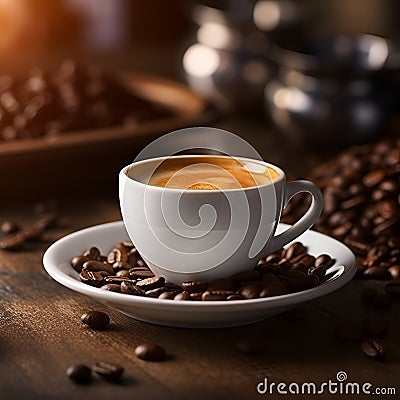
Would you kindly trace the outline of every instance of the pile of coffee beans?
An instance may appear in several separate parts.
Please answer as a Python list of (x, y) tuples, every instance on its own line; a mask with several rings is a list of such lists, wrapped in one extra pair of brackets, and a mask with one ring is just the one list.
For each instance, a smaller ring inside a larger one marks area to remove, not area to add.
[(119, 381), (124, 371), (124, 368), (116, 364), (111, 363), (102, 361), (98, 361), (91, 368), (84, 364), (75, 364), (68, 367), (66, 371), (66, 375), (74, 382), (78, 384), (85, 384), (89, 383), (92, 379), (92, 372), (96, 374), (100, 377), (108, 381), (115, 382)]
[[(358, 258), (359, 263), (358, 277), (377, 279), (396, 279), (400, 277), (400, 139), (384, 139), (378, 143), (352, 147), (343, 152), (336, 158), (316, 168), (307, 178), (316, 183), (323, 191), (325, 205), (323, 213), (315, 225), (316, 230), (332, 236), (342, 241), (351, 248)], [(304, 212), (308, 205), (304, 196), (295, 197), (288, 205), (284, 211), (283, 221), (289, 223), (296, 221)]]
[(197, 281), (184, 282), (180, 285), (166, 282), (163, 276), (155, 276), (142, 259), (130, 240), (116, 244), (107, 255), (102, 255), (98, 247), (92, 247), (83, 253), (74, 257), (71, 261), (71, 265), (80, 275), (81, 282), (109, 291), (131, 295), (174, 300), (208, 301), (241, 300), (270, 297), (306, 290), (315, 287), (328, 278), (327, 269), (335, 262), (328, 254), (322, 254), (317, 257), (308, 254), (307, 249), (301, 242), (295, 242), (285, 249), (281, 249), (260, 260), (257, 266), (252, 270), (235, 275), (230, 278), (218, 280), (213, 282)]
[(7, 141), (58, 135), (66, 132), (120, 125), (134, 125), (151, 119), (169, 116), (170, 112), (165, 108), (150, 102), (130, 92), (115, 79), (97, 66), (80, 64), (68, 58), (55, 67), (44, 68), (40, 67), (32, 69), (19, 76), (0, 74), (0, 141)]
[(10, 251), (24, 249), (28, 243), (40, 240), (45, 231), (56, 226), (58, 219), (57, 213), (52, 210), (50, 211), (46, 208), (39, 207), (36, 212), (37, 214), (36, 219), (32, 224), (23, 226), (16, 221), (8, 220), (3, 221), (0, 226), (0, 249)]

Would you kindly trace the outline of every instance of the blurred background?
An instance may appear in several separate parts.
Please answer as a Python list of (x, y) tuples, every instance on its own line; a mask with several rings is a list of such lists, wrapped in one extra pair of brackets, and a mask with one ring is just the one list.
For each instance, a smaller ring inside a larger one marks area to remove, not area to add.
[[(146, 143), (163, 133), (184, 126), (207, 124), (230, 130), (250, 141), (266, 159), (281, 164), (295, 176), (301, 176), (326, 157), (333, 157), (341, 150), (352, 145), (372, 142), (396, 134), (400, 107), (400, 34), (398, 20), (400, 4), (395, 0), (224, 0), (216, 1), (172, 0), (0, 0), (0, 165), (2, 179), (10, 198), (15, 197), (22, 178), (25, 191), (50, 190), (70, 193), (78, 179), (105, 182), (114, 178), (120, 167), (129, 162)], [(128, 72), (128, 80), (120, 80), (120, 71)]]

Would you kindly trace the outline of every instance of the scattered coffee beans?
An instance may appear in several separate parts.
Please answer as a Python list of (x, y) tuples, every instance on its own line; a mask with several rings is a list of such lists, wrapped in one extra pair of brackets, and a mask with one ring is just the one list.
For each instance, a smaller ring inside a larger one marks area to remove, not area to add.
[(21, 226), (17, 221), (5, 220), (0, 227), (0, 231), (7, 236), (0, 239), (0, 249), (8, 251), (21, 250), (29, 242), (40, 240), (45, 230), (49, 229), (55, 226), (57, 218), (56, 213), (47, 213), (45, 214), (40, 214), (34, 223), (26, 226)]
[[(323, 213), (315, 225), (316, 230), (333, 236), (342, 241), (350, 247), (358, 258), (359, 266), (356, 276), (360, 278), (377, 279), (395, 279), (399, 277), (400, 263), (400, 139), (384, 139), (378, 143), (352, 147), (346, 150), (335, 159), (315, 168), (308, 178), (316, 183), (323, 191), (325, 205)], [(283, 222), (292, 223), (298, 219), (304, 212), (308, 205), (304, 196), (296, 196), (287, 206), (284, 211)]]
[(93, 329), (100, 329), (98, 330), (104, 329), (107, 327), (110, 321), (110, 318), (106, 313), (98, 311), (90, 311), (86, 313), (84, 313), (81, 317), (81, 321), (90, 328)]
[(167, 355), (165, 349), (159, 345), (155, 343), (150, 342), (146, 342), (137, 346), (135, 349), (135, 355), (139, 358), (143, 360), (150, 361), (162, 361), (166, 359)]
[(329, 255), (323, 254), (315, 257), (307, 253), (307, 249), (301, 242), (294, 242), (285, 249), (281, 249), (265, 258), (261, 259), (254, 270), (240, 273), (226, 279), (222, 279), (212, 282), (193, 280), (177, 285), (165, 281), (163, 277), (154, 275), (145, 263), (131, 242), (125, 242), (115, 245), (107, 255), (102, 255), (99, 249), (93, 246), (81, 254), (74, 257), (71, 261), (71, 265), (80, 275), (80, 280), (84, 283), (109, 291), (120, 292), (124, 294), (179, 301), (227, 301), (263, 298), (288, 294), (313, 288), (328, 278), (325, 271), (335, 262)]
[(66, 371), (66, 375), (69, 376), (67, 377), (76, 383), (81, 384), (88, 383), (91, 381), (92, 375), (91, 369), (87, 366), (82, 364), (76, 364), (68, 367)]

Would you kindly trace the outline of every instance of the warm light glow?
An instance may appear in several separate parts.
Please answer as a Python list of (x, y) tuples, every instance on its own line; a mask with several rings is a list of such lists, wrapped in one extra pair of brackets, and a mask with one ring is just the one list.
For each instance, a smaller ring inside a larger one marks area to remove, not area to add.
[(366, 62), (369, 69), (379, 69), (383, 66), (386, 61), (389, 54), (388, 46), (386, 40), (379, 38), (375, 38), (366, 36), (361, 39), (361, 46), (362, 50), (368, 53)]
[(281, 19), (281, 10), (279, 4), (275, 1), (260, 1), (255, 4), (253, 12), (253, 19), (255, 24), (260, 30), (269, 31), (275, 29), (278, 25)]
[(197, 40), (202, 44), (218, 49), (232, 49), (237, 47), (239, 43), (240, 39), (238, 33), (232, 29), (230, 29), (223, 25), (218, 23), (210, 22), (206, 23), (200, 27), (197, 33)]
[(278, 108), (285, 109), (296, 112), (301, 112), (310, 110), (312, 106), (312, 101), (310, 97), (306, 94), (299, 90), (295, 88), (280, 88), (274, 93), (273, 98), (273, 102)]
[(215, 49), (210, 48), (200, 44), (195, 44), (187, 49), (183, 57), (183, 66), (185, 70), (188, 74), (193, 75), (199, 77), (205, 77), (210, 76), (215, 73), (219, 66), (220, 62), (220, 57), (218, 53)]
[(0, 51), (7, 50), (12, 47), (19, 36), (26, 23), (26, 14), (25, 5), (23, 1), (19, 0), (0, 0)]

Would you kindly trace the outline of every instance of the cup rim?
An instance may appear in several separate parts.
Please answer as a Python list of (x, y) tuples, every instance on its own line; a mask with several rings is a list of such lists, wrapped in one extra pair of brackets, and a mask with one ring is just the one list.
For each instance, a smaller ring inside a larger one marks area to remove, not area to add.
[[(281, 168), (273, 164), (267, 162), (263, 160), (259, 160), (246, 157), (221, 155), (205, 154), (198, 154), (188, 155), (161, 156), (142, 160), (134, 162), (122, 168), (119, 175), (124, 177), (127, 181), (131, 181), (142, 186), (156, 190), (166, 191), (172, 191), (178, 193), (204, 193), (202, 194), (220, 193), (255, 190), (269, 186), (275, 186), (275, 184), (285, 179), (286, 174)], [(171, 158), (207, 158), (205, 157), (228, 158), (232, 158), (241, 161), (246, 161), (256, 163), (260, 163), (273, 169), (278, 173), (278, 177), (275, 179), (261, 185), (246, 187), (228, 189), (210, 190), (184, 189), (180, 188), (161, 187), (144, 183), (129, 176), (128, 177), (127, 171), (134, 166), (140, 165), (149, 162), (168, 159)]]

